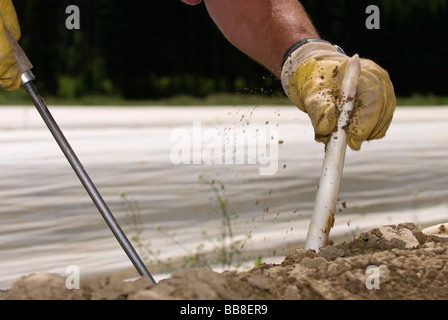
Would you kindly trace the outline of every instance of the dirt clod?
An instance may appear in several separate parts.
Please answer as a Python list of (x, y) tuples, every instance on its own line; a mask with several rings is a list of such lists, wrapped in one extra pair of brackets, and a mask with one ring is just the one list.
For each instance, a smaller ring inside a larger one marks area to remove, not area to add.
[(443, 238), (425, 235), (414, 225), (410, 223), (384, 226), (361, 233), (353, 240), (326, 246), (318, 253), (298, 247), (292, 248), (281, 264), (263, 264), (245, 272), (227, 271), (220, 273), (204, 268), (175, 271), (170, 278), (160, 281), (156, 286), (152, 286), (144, 279), (126, 282), (106, 276), (91, 279), (81, 280), (80, 290), (66, 290), (64, 277), (50, 274), (33, 274), (18, 279), (8, 291), (0, 292), (0, 300), (62, 299), (71, 300), (106, 300), (209, 299), (213, 300), (228, 299), (245, 299), (249, 300), (266, 299), (284, 300), (299, 299), (395, 299), (448, 299), (448, 241)]

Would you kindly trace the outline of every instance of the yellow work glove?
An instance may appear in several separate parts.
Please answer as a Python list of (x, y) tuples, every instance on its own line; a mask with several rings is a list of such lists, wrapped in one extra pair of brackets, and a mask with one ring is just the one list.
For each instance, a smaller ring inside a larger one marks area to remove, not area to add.
[[(297, 49), (291, 50), (286, 54), (282, 70), (282, 84), (285, 91), (293, 103), (300, 109), (309, 115), (315, 132), (315, 139), (320, 142), (326, 143), (329, 136), (335, 129), (340, 112), (338, 108), (340, 101), (340, 89), (346, 65), (349, 58), (328, 42), (319, 40), (315, 41), (302, 40)], [(387, 72), (371, 60), (361, 59), (361, 72), (358, 80), (355, 107), (347, 131), (347, 144), (354, 150), (359, 150), (363, 141), (383, 138), (391, 122), (396, 105), (396, 100), (393, 87)]]
[(11, 91), (18, 89), (21, 84), (21, 75), (10, 46), (6, 36), (6, 32), (5, 28), (8, 29), (12, 36), (18, 41), (20, 38), (21, 32), (16, 13), (11, 0), (0, 0), (0, 87), (6, 90)]

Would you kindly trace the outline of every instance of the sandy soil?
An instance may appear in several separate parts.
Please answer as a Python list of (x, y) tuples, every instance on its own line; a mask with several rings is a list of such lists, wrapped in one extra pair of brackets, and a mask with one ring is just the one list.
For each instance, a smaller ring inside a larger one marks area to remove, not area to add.
[(267, 300), (354, 299), (370, 300), (375, 299), (448, 299), (448, 237), (446, 230), (440, 230), (439, 234), (426, 235), (412, 223), (384, 226), (361, 233), (353, 240), (327, 246), (317, 254), (313, 251), (297, 247), (293, 248), (281, 264), (263, 264), (246, 272), (238, 272), (230, 270), (220, 273), (207, 269), (191, 269), (174, 272), (170, 278), (161, 281), (155, 286), (151, 286), (145, 278), (130, 282), (107, 276), (85, 279), (81, 279), (80, 289), (74, 290), (65, 289), (66, 278), (58, 275), (41, 273), (28, 275), (18, 279), (9, 290), (1, 292), (0, 299), (9, 300), (148, 300), (160, 299), (211, 300), (230, 300), (237, 299), (254, 300), (263, 299)]

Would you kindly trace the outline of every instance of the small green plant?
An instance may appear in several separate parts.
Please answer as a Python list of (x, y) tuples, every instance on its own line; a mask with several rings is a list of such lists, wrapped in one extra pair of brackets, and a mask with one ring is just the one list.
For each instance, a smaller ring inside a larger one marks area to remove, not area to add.
[[(140, 254), (143, 260), (151, 263), (156, 265), (162, 269), (171, 269), (172, 267), (169, 261), (164, 261), (160, 259), (160, 251), (153, 251), (151, 248), (151, 243), (142, 236), (144, 230), (139, 207), (137, 201), (129, 200), (125, 193), (121, 193), (120, 197), (128, 210), (128, 225), (133, 229), (133, 233), (130, 239), (135, 245)], [(156, 231), (160, 231), (161, 227), (156, 227)]]
[[(183, 260), (182, 268), (188, 268), (209, 267), (218, 264), (225, 268), (230, 267), (234, 262), (236, 258), (240, 258), (242, 253), (241, 249), (244, 245), (246, 240), (235, 240), (232, 225), (232, 220), (233, 216), (228, 209), (228, 202), (224, 194), (225, 188), (223, 183), (207, 179), (203, 176), (199, 174), (199, 181), (209, 187), (213, 193), (220, 210), (221, 218), (221, 233), (219, 238), (215, 239), (209, 236), (206, 231), (202, 231), (203, 238), (206, 242), (199, 244), (192, 250), (188, 248), (173, 235), (159, 226), (154, 230), (163, 234), (160, 236), (169, 240), (175, 245), (181, 248), (187, 253)], [(172, 260), (164, 261), (160, 258), (161, 252), (152, 250), (150, 241), (145, 240), (143, 235), (144, 229), (139, 207), (137, 201), (129, 200), (125, 193), (121, 193), (120, 197), (128, 211), (128, 225), (133, 229), (133, 234), (130, 238), (142, 256), (143, 260), (156, 266), (160, 269), (167, 271), (173, 269)], [(261, 264), (261, 255), (254, 260), (255, 265)], [(211, 252), (205, 250), (207, 243), (211, 243), (212, 247)], [(246, 238), (248, 239), (252, 238), (250, 234)]]
[(258, 266), (262, 264), (263, 263), (262, 259), (262, 255), (261, 254), (257, 256), (254, 261), (254, 266)]
[(243, 244), (243, 241), (235, 240), (234, 237), (231, 220), (232, 220), (232, 215), (228, 212), (227, 201), (226, 197), (224, 195), (225, 186), (222, 182), (217, 183), (216, 180), (209, 180), (199, 174), (199, 180), (210, 187), (215, 196), (221, 211), (221, 238), (218, 240), (220, 244), (217, 247), (218, 254), (217, 261), (219, 263), (224, 267), (229, 267), (234, 261), (234, 257), (241, 257), (241, 248)]

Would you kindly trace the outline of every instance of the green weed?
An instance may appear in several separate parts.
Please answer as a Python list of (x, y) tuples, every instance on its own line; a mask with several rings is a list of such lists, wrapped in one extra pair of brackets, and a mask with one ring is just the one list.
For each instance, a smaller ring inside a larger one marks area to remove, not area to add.
[[(180, 247), (186, 254), (180, 268), (191, 268), (219, 266), (227, 268), (234, 264), (236, 259), (241, 257), (242, 253), (241, 248), (244, 247), (245, 242), (251, 238), (250, 233), (245, 240), (235, 240), (232, 224), (233, 215), (228, 211), (228, 201), (224, 193), (225, 188), (222, 182), (217, 183), (215, 180), (210, 180), (201, 175), (198, 180), (202, 183), (209, 186), (218, 204), (221, 216), (221, 233), (218, 239), (210, 237), (206, 231), (202, 231), (202, 235), (204, 242), (199, 244), (192, 250), (176, 239), (175, 235), (171, 233), (159, 226), (154, 229), (161, 234), (160, 236), (173, 242), (173, 245)], [(133, 233), (130, 238), (140, 253), (143, 260), (164, 271), (173, 270), (175, 265), (170, 257), (166, 262), (160, 259), (161, 251), (151, 249), (152, 245), (150, 241), (146, 240), (143, 234), (144, 229), (139, 207), (136, 201), (129, 200), (125, 193), (121, 193), (120, 197), (128, 211), (128, 226), (132, 229)], [(262, 258), (260, 254), (254, 261), (255, 265), (261, 264)], [(205, 249), (207, 244), (211, 244), (212, 249), (207, 251)]]

